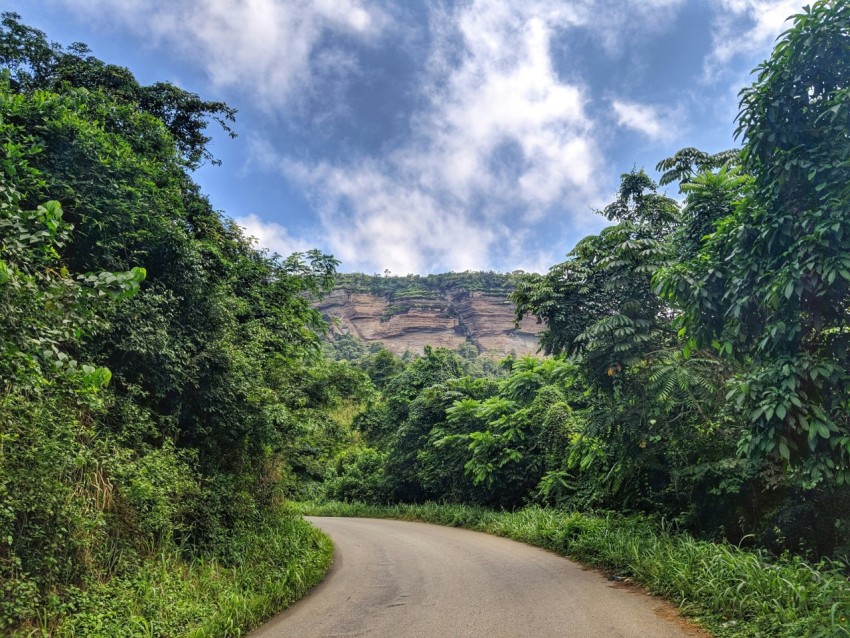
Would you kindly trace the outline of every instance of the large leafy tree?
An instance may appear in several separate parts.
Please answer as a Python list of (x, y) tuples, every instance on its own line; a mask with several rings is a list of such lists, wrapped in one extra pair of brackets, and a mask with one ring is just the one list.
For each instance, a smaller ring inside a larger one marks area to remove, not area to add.
[(80, 557), (98, 555), (98, 546), (105, 542), (106, 517), (92, 505), (92, 485), (74, 479), (81, 474), (89, 478), (109, 455), (106, 446), (93, 442), (95, 431), (91, 424), (103, 410), (103, 389), (110, 381), (111, 371), (86, 359), (78, 360), (77, 350), (82, 338), (103, 328), (110, 306), (137, 293), (145, 271), (139, 267), (127, 272), (71, 273), (58, 253), (71, 236), (71, 228), (63, 219), (61, 206), (55, 200), (27, 211), (7, 174), (0, 170), (0, 316), (4, 317), (0, 327), (0, 581), (4, 582), (0, 604), (0, 631), (16, 616), (35, 613), (38, 589), (66, 582), (85, 570)]
[[(715, 487), (722, 473), (715, 464), (730, 453), (728, 437), (717, 435), (716, 411), (728, 369), (714, 354), (679, 342), (678, 310), (659, 294), (652, 279), (698, 248), (705, 229), (710, 227), (717, 212), (694, 208), (681, 210), (675, 201), (657, 192), (655, 184), (641, 170), (624, 175), (617, 199), (602, 212), (615, 224), (581, 241), (563, 263), (555, 266), (544, 276), (530, 276), (515, 292), (518, 315), (531, 311), (546, 324), (540, 341), (546, 352), (571, 356), (591, 389), (582, 429), (572, 441), (563, 467), (582, 502), (629, 507), (686, 507), (694, 478), (685, 476), (698, 464)], [(688, 183), (735, 154), (730, 152), (714, 156), (688, 148), (665, 163), (667, 180), (674, 175)]]
[(565, 354), (579, 357), (595, 381), (604, 384), (604, 379), (639, 361), (645, 353), (655, 350), (670, 336), (669, 316), (664, 303), (652, 289), (651, 276), (669, 260), (669, 247), (665, 240), (672, 232), (678, 218), (678, 207), (675, 201), (657, 192), (655, 183), (641, 170), (623, 175), (617, 199), (600, 212), (610, 220), (617, 222), (600, 233), (583, 239), (569, 255), (568, 260), (551, 268), (545, 276), (530, 276), (520, 283), (513, 295), (519, 318), (530, 312), (546, 325), (539, 339), (546, 354)]
[[(19, 171), (18, 182), (28, 204), (56, 197), (75, 228), (73, 240), (61, 251), (70, 268), (78, 270), (120, 270), (144, 263), (149, 275), (140, 295), (116, 311), (109, 328), (83, 347), (110, 366), (118, 399), (106, 421), (137, 443), (170, 439), (180, 446), (200, 450), (199, 465), (208, 474), (220, 467), (249, 469), (252, 456), (264, 449), (262, 432), (271, 432), (264, 416), (272, 396), (256, 389), (273, 382), (262, 377), (279, 368), (297, 367), (316, 354), (322, 317), (311, 308), (308, 296), (329, 288), (336, 261), (317, 252), (284, 259), (257, 251), (238, 226), (220, 217), (185, 171), (205, 156), (208, 139), (198, 133), (225, 107), (196, 101), (175, 87), (140, 87), (128, 70), (110, 67), (76, 46), (69, 51), (47, 43), (44, 34), (19, 24), (15, 16), (6, 15), (0, 34), (4, 59), (14, 73), (3, 96), (3, 119), (17, 163), (25, 162), (36, 171), (30, 174)], [(155, 103), (150, 95), (170, 93), (176, 101)], [(143, 417), (128, 418), (143, 406)]]
[[(207, 148), (211, 139), (206, 133), (209, 122), (214, 121), (229, 135), (236, 136), (230, 124), (235, 121), (236, 110), (222, 102), (205, 100), (168, 82), (159, 82), (149, 86), (140, 85), (129, 69), (103, 62), (91, 54), (90, 48), (81, 43), (75, 43), (66, 49), (59, 44), (49, 42), (45, 33), (21, 23), (19, 14), (5, 11), (0, 18), (0, 64), (9, 70), (13, 89), (17, 92), (31, 93), (38, 90), (62, 92), (65, 85), (108, 93), (112, 102), (126, 105), (152, 116), (166, 127), (176, 143), (180, 158), (187, 167), (195, 168), (204, 162), (220, 163)], [(131, 133), (133, 126), (124, 127), (119, 118), (109, 118), (107, 124)]]
[(458, 448), (461, 442), (465, 449), (463, 469), (476, 489), (476, 495), (486, 503), (507, 507), (517, 506), (532, 495), (545, 476), (550, 477), (540, 495), (547, 499), (558, 492), (554, 476), (561, 470), (570, 435), (575, 434), (577, 422), (565, 395), (575, 381), (575, 369), (560, 359), (541, 360), (531, 357), (523, 357), (514, 363), (510, 376), (498, 383), (498, 391), (484, 397), (470, 394), (460, 399), (455, 399), (446, 411), (446, 423), (433, 433), (432, 446)]
[(446, 404), (440, 399), (441, 393), (435, 393), (434, 387), (463, 376), (463, 361), (457, 354), (445, 349), (436, 349), (426, 346), (422, 357), (416, 359), (386, 385), (387, 407), (384, 417), (390, 423), (382, 429), (393, 431), (389, 436), (390, 455), (388, 465), (388, 473), (396, 484), (396, 491), (400, 498), (410, 500), (422, 500), (426, 495), (420, 476), (421, 466), (420, 451), (425, 448), (432, 427), (444, 419)]
[(739, 375), (731, 395), (748, 426), (740, 450), (755, 457), (782, 460), (809, 484), (829, 476), (839, 484), (850, 482), (850, 415), (847, 398), (850, 393), (850, 233), (847, 226), (850, 174), (850, 7), (847, 3), (821, 0), (794, 17), (769, 59), (757, 69), (756, 83), (742, 92), (738, 132), (744, 143), (742, 162), (747, 178), (733, 171), (702, 174), (687, 186), (689, 211), (708, 217), (714, 227), (695, 256), (659, 279), (659, 290), (684, 309), (683, 326), (696, 346), (713, 346), (724, 355), (743, 363), (748, 371)]

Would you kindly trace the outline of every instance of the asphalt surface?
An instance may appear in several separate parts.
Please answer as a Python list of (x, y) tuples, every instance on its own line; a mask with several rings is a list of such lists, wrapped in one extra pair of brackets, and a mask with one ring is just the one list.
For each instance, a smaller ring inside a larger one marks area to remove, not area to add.
[(707, 636), (684, 622), (670, 605), (632, 587), (608, 580), (605, 576), (552, 553), (516, 542), (472, 531), (420, 523), (374, 519), (310, 517), (310, 521), (331, 536), (336, 548), (333, 566), (325, 581), (299, 602), (251, 634), (251, 638), (305, 638), (359, 636), (379, 638), (462, 637), (678, 638)]

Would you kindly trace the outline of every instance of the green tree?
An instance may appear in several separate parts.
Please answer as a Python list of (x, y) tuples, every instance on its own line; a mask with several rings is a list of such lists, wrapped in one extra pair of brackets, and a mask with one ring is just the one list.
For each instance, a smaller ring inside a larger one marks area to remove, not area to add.
[[(711, 465), (729, 457), (728, 439), (717, 435), (719, 401), (729, 370), (709, 353), (680, 341), (677, 310), (660, 294), (653, 282), (658, 273), (679, 269), (678, 261), (694, 253), (719, 211), (696, 205), (696, 195), (690, 201), (692, 205), (682, 211), (672, 199), (657, 193), (655, 184), (641, 171), (624, 175), (618, 198), (603, 211), (616, 224), (579, 242), (565, 263), (554, 266), (547, 275), (528, 277), (514, 295), (519, 315), (530, 311), (547, 325), (540, 340), (546, 351), (571, 356), (590, 389), (581, 414), (582, 427), (574, 432), (561, 465), (551, 468), (542, 496), (551, 488), (559, 492), (561, 500), (573, 493), (574, 502), (590, 505), (676, 511), (688, 507), (689, 494), (693, 494), (694, 479), (686, 475), (695, 464)], [(696, 190), (705, 173), (690, 174), (693, 166), (719, 166), (721, 159), (688, 148), (667, 164), (689, 177), (683, 188)], [(699, 489), (714, 489), (720, 479), (712, 474), (713, 484)]]
[[(92, 55), (90, 49), (82, 43), (75, 43), (66, 50), (59, 44), (49, 42), (44, 32), (22, 24), (19, 15), (13, 12), (0, 13), (0, 64), (9, 70), (13, 91), (29, 94), (39, 90), (62, 93), (66, 85), (109, 94), (111, 102), (129, 106), (152, 116), (166, 127), (176, 143), (180, 158), (187, 167), (196, 168), (203, 162), (219, 163), (206, 147), (212, 139), (204, 133), (210, 120), (218, 123), (224, 131), (232, 137), (236, 135), (230, 126), (235, 120), (236, 111), (223, 102), (207, 101), (170, 83), (161, 82), (148, 86), (141, 86), (128, 69), (103, 62)], [(123, 127), (120, 118), (109, 118), (104, 121), (111, 127), (129, 132), (133, 127)]]
[[(447, 422), (466, 435), (453, 434), (452, 438), (467, 441), (468, 454), (464, 468), (474, 485), (481, 486), (486, 503), (515, 508), (531, 497), (546, 475), (550, 480), (562, 468), (570, 437), (579, 428), (566, 397), (568, 389), (574, 389), (576, 371), (574, 366), (557, 359), (541, 360), (524, 356), (513, 367), (511, 375), (500, 383), (498, 393), (482, 400), (455, 401), (447, 413)], [(548, 496), (553, 491), (544, 487), (543, 493)]]
[(796, 16), (769, 59), (757, 69), (756, 83), (742, 92), (738, 131), (744, 142), (742, 161), (748, 178), (731, 171), (703, 175), (687, 186), (688, 208), (717, 226), (693, 258), (659, 278), (659, 290), (684, 309), (683, 328), (696, 346), (709, 346), (745, 365), (730, 394), (741, 418), (750, 424), (740, 441), (741, 451), (755, 458), (780, 460), (811, 485), (828, 476), (839, 484), (850, 483), (850, 423), (846, 399), (850, 390), (848, 299), (850, 292), (850, 236), (846, 228), (850, 175), (845, 159), (850, 153), (847, 131), (850, 117), (850, 8), (844, 2), (818, 1)]
[(312, 301), (332, 286), (337, 260), (316, 251), (284, 257), (258, 250), (237, 225), (212, 208), (187, 171), (206, 157), (205, 123), (232, 112), (167, 86), (141, 87), (128, 71), (99, 62), (80, 44), (65, 51), (7, 14), (0, 28), (0, 55), (8, 71), (0, 80), (0, 325), (0, 631), (32, 618), (49, 602), (54, 615), (74, 608), (86, 585), (128, 575), (150, 554), (182, 547), (185, 553), (207, 552), (230, 558), (230, 540), (240, 527), (258, 524), (303, 483), (323, 477), (327, 463), (351, 437), (351, 415), (372, 390), (366, 375), (343, 364), (320, 365), (319, 343), (324, 324)]
[(639, 361), (645, 353), (658, 349), (660, 342), (670, 339), (670, 318), (665, 305), (651, 287), (651, 276), (670, 259), (670, 246), (666, 241), (675, 226), (679, 209), (673, 200), (656, 192), (656, 186), (642, 170), (623, 175), (618, 198), (601, 212), (608, 218), (618, 223), (582, 240), (570, 254), (567, 261), (552, 267), (547, 275), (526, 277), (512, 296), (516, 304), (518, 319), (530, 312), (546, 325), (539, 339), (547, 354), (565, 354), (579, 357), (593, 379), (604, 384), (606, 378)]
[(363, 368), (369, 376), (377, 388), (382, 389), (386, 387), (393, 379), (405, 369), (405, 364), (398, 356), (383, 347), (378, 351), (365, 357), (362, 363)]

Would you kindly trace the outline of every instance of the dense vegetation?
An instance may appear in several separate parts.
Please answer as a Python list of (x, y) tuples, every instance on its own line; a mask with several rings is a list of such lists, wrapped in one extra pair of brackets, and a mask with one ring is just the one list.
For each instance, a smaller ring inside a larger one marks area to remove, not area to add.
[[(477, 273), (398, 277), (341, 276), (338, 285), (399, 300), (436, 297), (458, 287), (501, 295), (512, 289), (519, 315), (531, 312), (545, 323), (540, 345), (549, 357), (481, 361), (474, 346), (401, 358), (348, 337), (322, 344), (323, 323), (310, 303), (334, 285), (336, 260), (316, 251), (284, 258), (261, 251), (202, 196), (189, 171), (212, 158), (205, 127), (218, 122), (230, 134), (234, 111), (165, 83), (141, 87), (128, 71), (96, 60), (81, 44), (64, 49), (5, 13), (0, 34), (0, 234), (0, 631), (17, 635), (238, 635), (304, 591), (329, 564), (329, 544), (282, 505), (291, 496), (383, 503), (436, 501), (518, 512), (498, 514), (468, 507), (435, 509), (435, 521), (460, 515), (464, 523), (544, 545), (638, 577), (658, 591), (691, 602), (710, 617), (730, 616), (728, 635), (776, 635), (781, 622), (795, 635), (847, 635), (848, 597), (840, 562), (817, 570), (802, 559), (846, 561), (850, 553), (850, 239), (846, 214), (850, 198), (850, 4), (820, 0), (798, 17), (742, 97), (738, 127), (742, 149), (711, 154), (688, 148), (659, 163), (662, 186), (678, 184), (684, 201), (667, 197), (643, 170), (623, 175), (619, 195), (601, 212), (613, 225), (583, 241), (545, 275)], [(736, 617), (758, 634), (735, 628)]]
[(351, 292), (363, 292), (383, 296), (392, 301), (413, 298), (427, 299), (432, 298), (442, 298), (449, 294), (460, 292), (480, 292), (491, 295), (506, 296), (512, 292), (521, 280), (524, 273), (520, 271), (509, 273), (500, 273), (489, 271), (466, 271), (424, 275), (393, 276), (388, 272), (383, 276), (378, 274), (368, 275), (360, 273), (338, 274), (336, 287)]
[(5, 13), (0, 31), (0, 148), (0, 505), (0, 633), (103, 636), (139, 635), (141, 622), (151, 635), (177, 635), (196, 630), (222, 636), (213, 619), (237, 633), (281, 606), (320, 578), (329, 559), (329, 545), (303, 522), (280, 518), (279, 505), (300, 479), (322, 477), (325, 463), (348, 438), (344, 402), (357, 399), (366, 376), (342, 364), (322, 361), (318, 344), (322, 321), (307, 297), (331, 287), (336, 261), (317, 252), (283, 258), (257, 250), (240, 228), (213, 210), (187, 172), (210, 157), (204, 129), (211, 120), (227, 127), (234, 111), (165, 83), (141, 87), (127, 70), (105, 64), (78, 45), (65, 50)]

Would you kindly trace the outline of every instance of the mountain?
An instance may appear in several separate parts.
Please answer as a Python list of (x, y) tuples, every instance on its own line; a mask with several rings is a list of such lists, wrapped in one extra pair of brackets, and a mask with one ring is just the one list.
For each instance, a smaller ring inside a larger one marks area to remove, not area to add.
[(509, 297), (522, 273), (518, 272), (507, 274), (488, 272), (467, 272), (422, 276), (410, 275), (406, 277), (353, 274), (339, 274), (335, 289), (316, 305), (331, 324), (331, 334), (350, 334), (367, 343), (380, 342), (393, 353), (402, 354), (407, 350), (420, 354), (425, 345), (454, 349), (465, 343), (473, 343), (481, 353), (495, 356), (535, 354), (537, 350), (537, 334), (541, 328), (534, 317), (526, 317), (515, 327), (514, 306)]

